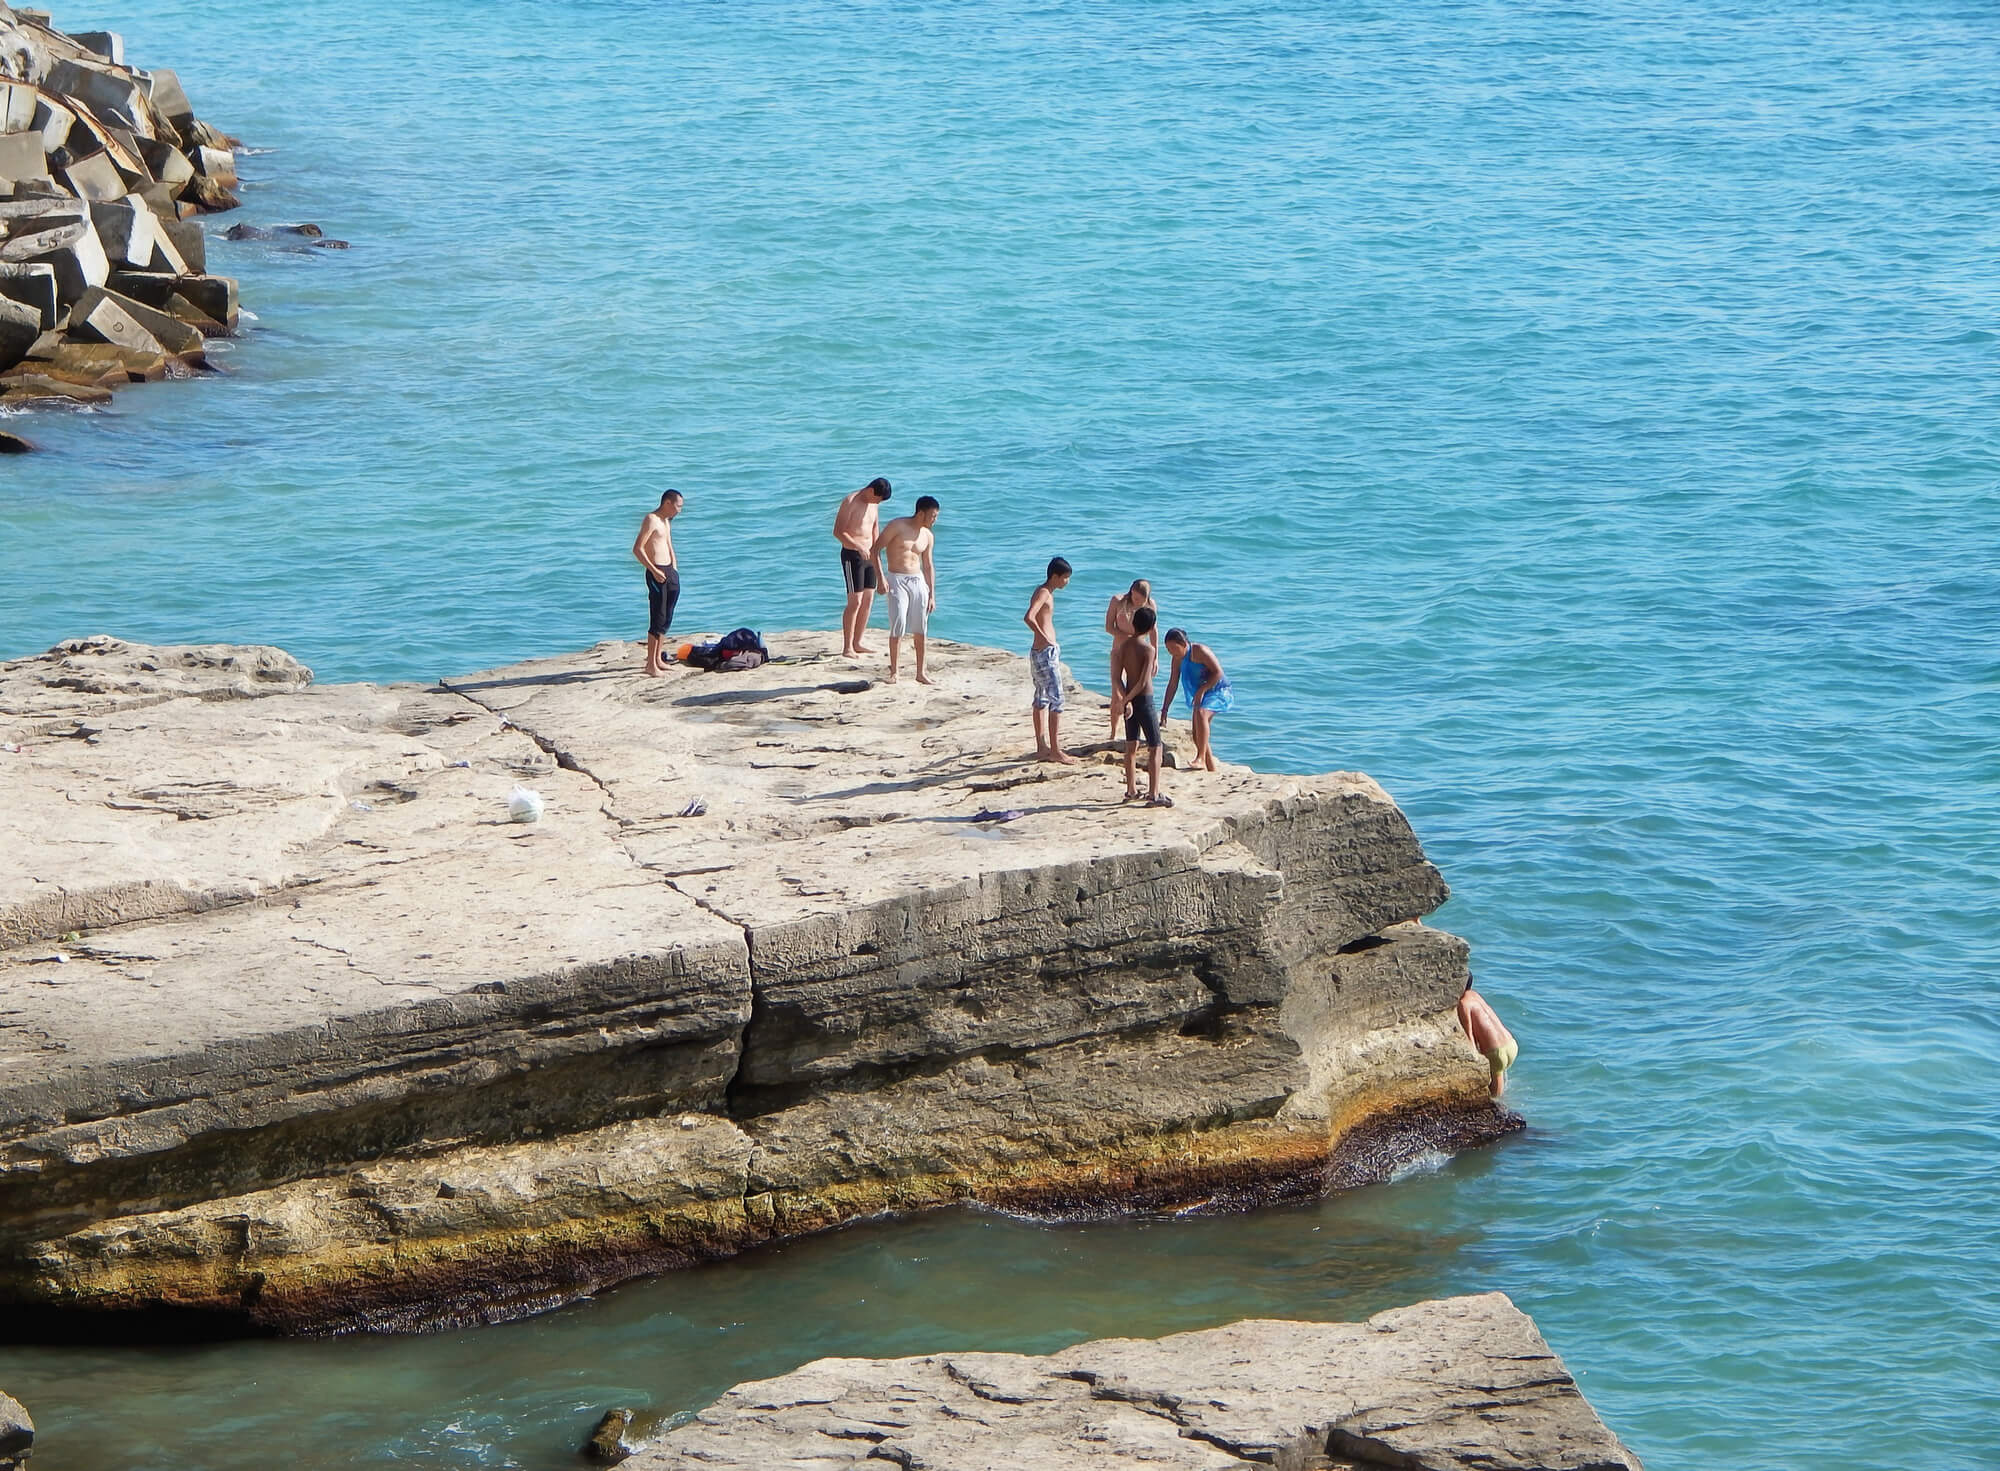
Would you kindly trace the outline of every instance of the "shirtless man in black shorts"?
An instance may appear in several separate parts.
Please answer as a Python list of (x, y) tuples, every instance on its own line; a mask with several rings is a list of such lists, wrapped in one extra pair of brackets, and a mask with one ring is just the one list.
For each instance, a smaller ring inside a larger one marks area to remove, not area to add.
[(1137, 747), (1142, 737), (1148, 748), (1149, 791), (1146, 805), (1167, 808), (1174, 804), (1161, 790), (1163, 742), (1152, 689), (1157, 671), (1157, 658), (1150, 636), (1157, 622), (1153, 608), (1141, 607), (1132, 614), (1132, 636), (1119, 641), (1114, 669), (1114, 703), (1124, 711), (1126, 732), (1124, 759), (1125, 785), (1124, 802), (1138, 798), (1135, 767)]
[(885, 586), (885, 579), (875, 547), (879, 506), (891, 496), (891, 484), (886, 478), (878, 477), (842, 499), (833, 527), (833, 534), (842, 547), (841, 558), (847, 596), (843, 619), (843, 657), (872, 652), (862, 641), (868, 623), (875, 591)]
[(670, 522), (684, 507), (684, 497), (676, 489), (664, 491), (658, 507), (644, 517), (632, 550), (645, 569), (649, 606), (649, 623), (644, 671), (649, 676), (665, 673), (663, 645), (680, 592), (680, 584)]

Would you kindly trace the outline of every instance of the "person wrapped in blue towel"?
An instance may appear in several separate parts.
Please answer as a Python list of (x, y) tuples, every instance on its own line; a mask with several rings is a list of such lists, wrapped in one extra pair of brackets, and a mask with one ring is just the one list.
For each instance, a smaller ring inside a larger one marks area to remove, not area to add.
[(1210, 745), (1210, 728), (1214, 714), (1236, 709), (1232, 688), (1220, 660), (1207, 645), (1191, 641), (1183, 629), (1171, 628), (1162, 639), (1173, 660), (1163, 709), (1171, 710), (1177, 689), (1186, 690), (1193, 727), (1196, 765), (1213, 773), (1218, 767)]

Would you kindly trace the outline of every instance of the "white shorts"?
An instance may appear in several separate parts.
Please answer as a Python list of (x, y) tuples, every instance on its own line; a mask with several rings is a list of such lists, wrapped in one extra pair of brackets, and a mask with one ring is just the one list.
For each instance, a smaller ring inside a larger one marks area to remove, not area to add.
[(909, 634), (925, 634), (927, 627), (929, 588), (921, 574), (898, 573), (890, 572), (888, 576), (889, 629), (891, 637), (900, 637)]

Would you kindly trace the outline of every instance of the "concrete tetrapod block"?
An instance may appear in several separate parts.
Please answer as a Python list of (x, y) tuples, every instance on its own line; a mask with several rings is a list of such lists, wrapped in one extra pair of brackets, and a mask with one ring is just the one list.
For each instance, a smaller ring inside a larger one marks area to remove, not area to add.
[(46, 84), (50, 90), (75, 97), (101, 117), (114, 116), (127, 126), (142, 126), (146, 111), (144, 90), (132, 75), (99, 62), (65, 58), (56, 62), (51, 68)]
[(143, 199), (136, 195), (128, 195), (117, 201), (91, 202), (90, 207), (92, 222), (109, 261), (114, 268), (129, 266), (143, 269), (152, 262), (156, 233), (156, 217)]
[[(0, 237), (48, 228), (58, 221), (80, 221), (88, 216), (87, 204), (69, 196), (57, 195), (0, 200)], [(32, 223), (47, 220), (48, 224)]]
[(0, 263), (0, 297), (36, 310), (41, 319), (41, 330), (46, 331), (54, 328), (63, 311), (54, 269), (46, 264)]
[(140, 136), (124, 127), (107, 124), (97, 130), (114, 162), (132, 185), (153, 181), (153, 176), (143, 157)]
[(150, 100), (155, 111), (177, 131), (184, 134), (195, 119), (194, 111), (175, 72), (167, 69), (155, 69), (150, 72)]
[(226, 330), (233, 330), (238, 320), (237, 284), (233, 278), (199, 275), (182, 275), (161, 271), (114, 271), (108, 283), (110, 290), (199, 326), (205, 322)]
[(61, 171), (63, 179), (78, 198), (95, 201), (109, 201), (121, 198), (128, 191), (126, 178), (107, 150), (74, 161)]
[(179, 220), (178, 205), (175, 186), (157, 180), (134, 187), (132, 192), (145, 201), (157, 218), (164, 220)]
[[(176, 268), (183, 274), (204, 274), (206, 270), (206, 232), (198, 221), (184, 218), (172, 221), (162, 221), (159, 233), (162, 243), (171, 245), (173, 254), (166, 266), (159, 265), (156, 252), (155, 269)], [(178, 267), (172, 265), (173, 260), (178, 260)]]
[(119, 347), (156, 353), (165, 351), (164, 346), (128, 309), (132, 304), (126, 299), (117, 298), (99, 288), (94, 288), (78, 301), (72, 311), (71, 335), (86, 341), (99, 341)]
[(239, 182), (233, 153), (226, 149), (204, 146), (198, 146), (189, 158), (197, 173), (216, 184), (226, 188), (235, 188)]
[[(157, 343), (159, 350), (175, 353), (195, 351), (202, 347), (204, 339), (199, 331), (164, 311), (103, 288), (97, 288), (80, 299), (72, 310), (73, 325), (89, 318), (102, 300), (114, 305)], [(124, 346), (144, 346), (106, 335), (103, 339)]]
[(109, 277), (109, 264), (96, 233), (87, 223), (80, 222), (67, 230), (47, 232), (28, 238), (31, 247), (17, 255), (14, 248), (23, 241), (18, 236), (0, 247), (0, 261), (43, 262), (53, 267), (61, 301), (73, 303), (92, 287), (102, 286)]
[(162, 353), (92, 342), (64, 342), (40, 369), (46, 376), (60, 380), (109, 387), (121, 386), (128, 382), (157, 381), (168, 375), (170, 359)]
[(205, 275), (192, 275), (181, 278), (176, 294), (201, 313), (231, 332), (235, 331), (239, 323), (238, 287), (235, 278)]
[(0, 132), (11, 133), (31, 130), (34, 125), (34, 115), (39, 92), (33, 85), (18, 81), (0, 81)]
[(38, 339), (43, 331), (40, 313), (36, 308), (0, 296), (0, 368), (11, 367), (22, 360)]
[(45, 94), (39, 94), (31, 128), (42, 133), (46, 153), (66, 145), (76, 119), (75, 113), (61, 102)]
[(85, 405), (100, 405), (110, 402), (112, 395), (109, 389), (63, 382), (41, 374), (4, 380), (6, 398), (10, 400), (56, 400)]
[(107, 31), (70, 32), (70, 39), (94, 53), (110, 65), (122, 67), (126, 64), (123, 38), (119, 33)]
[(33, 131), (10, 131), (0, 135), (0, 180), (11, 182), (27, 179), (47, 179), (49, 175), (41, 135)]
[(193, 164), (181, 150), (163, 139), (141, 140), (139, 151), (154, 178), (177, 194), (196, 176)]

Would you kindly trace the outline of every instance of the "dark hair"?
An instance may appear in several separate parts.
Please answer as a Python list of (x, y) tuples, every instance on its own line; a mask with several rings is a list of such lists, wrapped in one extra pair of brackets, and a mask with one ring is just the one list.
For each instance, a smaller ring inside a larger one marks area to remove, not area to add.
[(888, 499), (893, 492), (888, 478), (878, 477), (869, 482), (865, 489), (875, 494), (878, 499)]
[(1176, 627), (1167, 630), (1163, 637), (1163, 642), (1170, 643), (1176, 642), (1186, 645), (1191, 642), (1183, 629)]
[(1071, 564), (1065, 559), (1059, 556), (1051, 559), (1048, 565), (1047, 576), (1070, 575), (1073, 571)]
[(934, 496), (925, 495), (918, 498), (915, 504), (915, 513), (920, 514), (927, 510), (940, 510), (939, 501)]
[(669, 488), (662, 492), (661, 499), (662, 505), (670, 498), (678, 501), (684, 499), (683, 494), (676, 489)]
[(1135, 634), (1143, 635), (1151, 631), (1156, 625), (1157, 620), (1156, 615), (1151, 608), (1142, 607), (1135, 611), (1132, 617), (1132, 623)]

